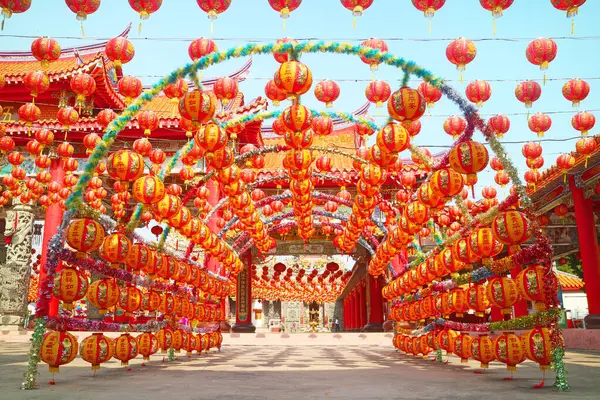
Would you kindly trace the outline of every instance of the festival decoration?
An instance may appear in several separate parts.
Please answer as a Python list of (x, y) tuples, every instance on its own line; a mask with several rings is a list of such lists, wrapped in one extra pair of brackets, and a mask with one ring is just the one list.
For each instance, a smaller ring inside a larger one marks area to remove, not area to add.
[(574, 27), (575, 25), (574, 18), (578, 13), (578, 8), (584, 4), (586, 0), (551, 0), (551, 4), (557, 9), (562, 11), (566, 11), (567, 18), (572, 18), (571, 31), (571, 35), (575, 34), (574, 33)]
[(44, 336), (41, 345), (41, 350), (40, 354), (41, 360), (48, 364), (49, 370), (52, 374), (59, 372), (59, 368), (61, 365), (65, 365), (73, 361), (77, 355), (79, 347), (77, 340), (71, 333), (62, 331), (49, 331)]
[(576, 114), (572, 117), (572, 124), (573, 128), (581, 132), (582, 135), (587, 135), (589, 131), (595, 126), (595, 116), (588, 112), (584, 111)]
[(343, 6), (347, 9), (351, 11), (354, 17), (353, 28), (357, 27), (356, 26), (357, 17), (362, 16), (362, 13), (372, 5), (374, 0), (340, 0)]
[(470, 101), (474, 103), (479, 107), (483, 106), (483, 105), (491, 96), (491, 88), (490, 84), (486, 81), (480, 80), (475, 80), (467, 85), (465, 92), (466, 92), (466, 96)]
[(467, 64), (473, 61), (477, 53), (476, 45), (470, 40), (463, 38), (457, 38), (448, 45), (446, 49), (446, 57), (452, 64), (456, 65), (457, 69), (460, 73), (460, 81), (462, 84), (462, 76)]
[(140, 17), (140, 21), (138, 29), (138, 33), (141, 33), (142, 29), (142, 21), (149, 19), (150, 15), (155, 12), (160, 8), (162, 4), (162, 0), (128, 0), (130, 5), (134, 11), (138, 12)]
[(203, 11), (207, 13), (207, 16), (210, 21), (210, 31), (212, 36), (214, 29), (214, 21), (218, 18), (218, 14), (222, 13), (228, 9), (231, 3), (231, 0), (197, 0), (198, 5)]
[(572, 102), (573, 107), (578, 107), (583, 100), (588, 96), (590, 89), (589, 84), (585, 81), (578, 78), (574, 78), (576, 79), (571, 79), (563, 85), (562, 90), (563, 96), (568, 100)]
[(80, 346), (80, 355), (83, 360), (91, 364), (91, 369), (94, 371), (100, 369), (100, 364), (109, 360), (114, 354), (115, 346), (112, 340), (101, 333), (95, 333), (83, 339)]

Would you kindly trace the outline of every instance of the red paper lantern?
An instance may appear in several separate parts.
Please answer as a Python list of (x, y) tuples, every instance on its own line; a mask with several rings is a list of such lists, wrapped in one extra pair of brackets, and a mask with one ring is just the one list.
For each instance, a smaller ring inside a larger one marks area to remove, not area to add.
[(504, 115), (495, 115), (489, 119), (488, 123), (488, 127), (497, 137), (501, 138), (507, 133), (510, 128), (510, 121), (508, 117)]
[(92, 335), (87, 337), (81, 342), (80, 351), (80, 355), (83, 360), (91, 364), (91, 368), (93, 371), (100, 369), (100, 364), (109, 360), (114, 356), (114, 344), (113, 340), (105, 336), (101, 333), (93, 333)]
[(536, 171), (541, 168), (544, 164), (544, 160), (541, 156), (536, 158), (530, 159), (526, 159), (526, 165), (530, 168)]
[(528, 125), (530, 130), (537, 133), (538, 137), (543, 137), (544, 133), (549, 130), (552, 124), (551, 117), (543, 113), (536, 113), (531, 116), (528, 121)]
[(451, 136), (455, 139), (463, 133), (466, 128), (466, 122), (463, 117), (458, 116), (454, 115), (449, 117), (444, 121), (443, 128), (446, 133)]
[(404, 151), (410, 145), (410, 137), (406, 129), (400, 124), (391, 122), (378, 132), (376, 140), (377, 146), (384, 151), (392, 153), (398, 153)]
[(579, 78), (575, 78), (570, 80), (563, 85), (562, 89), (562, 93), (565, 98), (572, 102), (573, 107), (578, 107), (581, 101), (585, 99), (588, 95), (590, 91), (590, 87), (587, 82)]
[(432, 18), (437, 10), (438, 10), (444, 5), (446, 0), (411, 0), (414, 7), (423, 12), (426, 18)]
[(286, 19), (290, 17), (290, 13), (298, 8), (303, 0), (269, 0), (270, 6), (276, 11), (280, 13), (280, 18)]
[(180, 113), (182, 117), (196, 123), (205, 123), (210, 121), (213, 117), (215, 113), (216, 103), (214, 96), (206, 92), (199, 90), (195, 90), (186, 93), (180, 100), (178, 107)]
[(475, 80), (467, 85), (465, 92), (468, 99), (479, 107), (483, 106), (483, 105), (491, 96), (491, 88), (490, 84), (486, 81), (482, 80)]
[(526, 56), (529, 62), (540, 67), (541, 70), (546, 70), (548, 67), (550, 62), (553, 61), (556, 56), (557, 52), (557, 46), (555, 42), (551, 39), (547, 38), (538, 38), (529, 43), (526, 50)]
[(325, 103), (327, 107), (331, 107), (334, 101), (338, 98), (340, 94), (340, 90), (338, 85), (335, 81), (331, 80), (323, 80), (316, 84), (314, 91), (315, 97), (320, 101)]
[(381, 107), (389, 98), (391, 94), (391, 89), (389, 84), (385, 81), (372, 81), (367, 84), (365, 91), (365, 95), (368, 100), (369, 101), (376, 104), (376, 107)]
[(501, 308), (502, 314), (510, 315), (512, 311), (512, 306), (518, 301), (520, 297), (516, 283), (512, 279), (505, 277), (497, 277), (489, 280), (486, 290), (486, 296), (492, 305)]
[(594, 128), (595, 122), (595, 116), (587, 111), (577, 113), (577, 114), (572, 117), (572, 124), (573, 128), (581, 132), (582, 135), (587, 135), (589, 131)]
[(340, 0), (342, 5), (347, 9), (351, 11), (354, 17), (354, 22), (353, 26), (356, 27), (356, 18), (363, 15), (361, 14), (372, 5), (374, 0)]
[(27, 73), (23, 79), (24, 86), (30, 90), (30, 95), (35, 98), (41, 93), (46, 92), (50, 86), (50, 82), (48, 76), (44, 72), (40, 71), (32, 71)]
[(540, 370), (545, 371), (550, 369), (553, 358), (553, 347), (551, 337), (551, 331), (547, 328), (541, 327), (537, 327), (527, 331), (520, 337), (525, 356), (529, 359), (539, 364)]
[(207, 13), (207, 17), (212, 21), (217, 19), (218, 15), (222, 13), (228, 9), (231, 3), (231, 0), (197, 0), (198, 5), (203, 11)]
[(449, 44), (446, 49), (446, 57), (452, 64), (456, 65), (457, 69), (461, 72), (459, 77), (462, 83), (462, 73), (465, 69), (466, 65), (473, 61), (476, 56), (477, 52), (475, 44), (470, 40), (461, 37), (456, 39)]
[(522, 153), (525, 158), (530, 159), (534, 159), (540, 157), (542, 153), (542, 149), (541, 145), (537, 142), (529, 142), (525, 144), (524, 144), (522, 148)]
[(334, 129), (332, 118), (328, 116), (319, 116), (312, 119), (311, 126), (312, 129), (316, 135), (323, 136), (329, 135)]
[(141, 33), (142, 25), (142, 21), (148, 19), (151, 14), (157, 11), (161, 6), (163, 0), (128, 0), (130, 5), (134, 11), (138, 12), (140, 17), (140, 22), (138, 32)]
[(474, 359), (480, 362), (480, 367), (486, 369), (488, 368), (490, 362), (496, 359), (495, 350), (495, 341), (485, 334), (481, 334), (471, 342), (471, 354)]
[(576, 151), (580, 154), (585, 156), (586, 160), (585, 167), (587, 167), (587, 161), (591, 155), (591, 154), (595, 152), (597, 148), (596, 139), (589, 137), (583, 137), (576, 142)]
[(159, 121), (156, 113), (150, 110), (144, 110), (137, 115), (136, 118), (139, 124), (140, 128), (144, 130), (144, 134), (148, 136), (151, 134), (151, 131), (156, 129), (159, 125)]
[(210, 39), (201, 37), (201, 38), (193, 40), (190, 44), (188, 48), (188, 53), (191, 59), (195, 61), (207, 55), (218, 51), (217, 45)]
[(471, 141), (462, 142), (452, 148), (449, 154), (449, 164), (454, 170), (462, 174), (467, 174), (468, 179), (476, 178), (476, 174), (484, 170), (488, 163), (489, 157), (487, 150), (483, 144), (471, 140)]
[(536, 81), (527, 80), (518, 84), (515, 90), (515, 95), (517, 99), (525, 104), (526, 108), (530, 108), (535, 101), (538, 100), (541, 95), (541, 87)]
[(143, 88), (142, 83), (140, 80), (132, 76), (124, 76), (118, 81), (117, 86), (120, 94), (126, 97), (124, 100), (126, 104), (129, 104), (142, 93)]
[(520, 338), (511, 332), (504, 332), (495, 340), (495, 354), (497, 360), (507, 365), (507, 370), (511, 371), (511, 372), (516, 370), (516, 365), (524, 361), (525, 360), (525, 356)]
[(491, 226), (494, 237), (499, 241), (505, 245), (510, 246), (509, 253), (513, 254), (520, 249), (519, 245), (527, 241), (532, 236), (532, 227), (530, 221), (523, 213), (516, 211), (508, 211), (500, 214), (494, 218)]
[(223, 77), (216, 80), (213, 86), (213, 91), (216, 97), (220, 100), (223, 105), (226, 105), (237, 96), (238, 92), (238, 86), (236, 80), (228, 77)]
[(298, 96), (307, 92), (310, 88), (312, 84), (312, 74), (309, 68), (304, 64), (298, 61), (293, 60), (282, 63), (278, 70), (274, 76), (274, 83), (289, 96)]
[(45, 333), (41, 344), (40, 355), (41, 360), (48, 364), (49, 372), (54, 373), (59, 372), (59, 366), (67, 364), (74, 360), (77, 355), (79, 347), (76, 337), (67, 332), (61, 331), (50, 331)]
[(126, 149), (122, 149), (110, 155), (107, 161), (107, 171), (112, 178), (117, 180), (130, 182), (135, 180), (143, 174), (144, 166), (143, 157), (139, 154)]
[(133, 58), (135, 54), (135, 50), (133, 44), (124, 37), (120, 36), (111, 39), (106, 43), (105, 50), (107, 56), (113, 63), (116, 68), (121, 68), (123, 64), (130, 62)]
[(10, 18), (14, 12), (15, 14), (22, 13), (26, 11), (30, 8), (32, 0), (0, 0), (0, 8), (2, 8), (2, 13), (3, 19), (1, 27), (3, 31), (5, 20)]
[(273, 102), (273, 105), (278, 106), (280, 102), (286, 99), (287, 95), (285, 91), (279, 88), (276, 84), (274, 80), (269, 80), (265, 87), (265, 93), (268, 98)]
[(416, 90), (405, 86), (394, 92), (389, 99), (387, 108), (390, 115), (393, 119), (401, 122), (418, 120), (424, 113), (426, 109), (426, 102), (422, 95)]
[(41, 114), (41, 110), (35, 104), (31, 103), (27, 103), (19, 106), (18, 112), (19, 120), (24, 121), (26, 126), (30, 127), (36, 121), (40, 118)]
[[(380, 54), (388, 51), (388, 46), (383, 40), (374, 38), (370, 38), (362, 42), (361, 46), (370, 50), (379, 50)], [(374, 57), (368, 57), (361, 51), (360, 59), (365, 63), (369, 65), (372, 71), (376, 71), (380, 63), (378, 60), (378, 56)]]
[(548, 284), (550, 279), (556, 279), (553, 275), (546, 277), (544, 267), (540, 265), (532, 265), (520, 271), (515, 280), (520, 296), (529, 301), (534, 302), (536, 310), (540, 311), (546, 309), (545, 302), (546, 298), (545, 293), (545, 285)]
[[(163, 91), (166, 97), (168, 97), (174, 103), (178, 103), (179, 99), (185, 95), (188, 90), (188, 84), (184, 79), (180, 78), (175, 81), (176, 82), (166, 87)], [(180, 127), (184, 130), (192, 130), (190, 129), (183, 129), (180, 119)], [(184, 119), (182, 120), (191, 122), (191, 121)]]
[(96, 117), (96, 121), (103, 127), (106, 128), (117, 116), (117, 114), (111, 109), (103, 109), (98, 113)]
[(441, 99), (442, 93), (440, 89), (426, 81), (423, 81), (418, 87), (417, 89), (421, 95), (422, 95), (426, 102), (428, 107), (430, 108), (434, 107), (435, 103)]
[(559, 168), (566, 174), (575, 164), (576, 161), (574, 157), (570, 154), (564, 153), (566, 154), (561, 154), (557, 159), (556, 163)]
[(452, 197), (458, 194), (462, 191), (464, 184), (463, 176), (452, 168), (441, 168), (433, 173), (430, 179), (430, 186), (433, 191), (446, 198)]
[[(60, 46), (57, 41), (51, 38), (47, 37), (43, 37), (37, 39), (32, 42), (31, 46), (31, 50), (32, 54), (37, 60), (41, 62), (42, 68), (46, 68), (50, 63), (59, 59), (61, 54), (61, 50)], [(3, 12), (7, 8), (3, 8)]]

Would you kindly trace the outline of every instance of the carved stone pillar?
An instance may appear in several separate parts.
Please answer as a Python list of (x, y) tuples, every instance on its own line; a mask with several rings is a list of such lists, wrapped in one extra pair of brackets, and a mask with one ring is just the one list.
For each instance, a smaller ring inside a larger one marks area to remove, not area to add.
[(13, 199), (13, 207), (6, 212), (6, 223), (4, 235), (7, 246), (6, 253), (6, 263), (0, 266), (0, 325), (2, 330), (13, 329), (21, 329), (27, 311), (27, 295), (31, 265), (31, 253), (33, 230), (34, 214), (31, 206), (22, 204), (18, 199)]

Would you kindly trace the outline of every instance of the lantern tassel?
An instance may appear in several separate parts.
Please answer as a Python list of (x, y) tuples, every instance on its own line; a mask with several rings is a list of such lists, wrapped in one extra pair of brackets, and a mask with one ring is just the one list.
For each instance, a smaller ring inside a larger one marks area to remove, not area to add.
[(5, 24), (6, 16), (4, 16), (1, 23), (1, 27), (0, 31), (1, 29), (3, 32)]
[(575, 21), (576, 20), (572, 19), (571, 30), (571, 35), (574, 35)]
[(357, 18), (355, 15), (353, 21), (352, 29), (356, 29), (357, 22)]
[(542, 370), (542, 379), (540, 383), (536, 385), (533, 386), (534, 389), (540, 389), (544, 387), (545, 383), (545, 370)]
[(463, 74), (462, 69), (459, 74), (459, 80), (462, 85), (463, 82)]
[(546, 72), (544, 71), (543, 81), (543, 85), (547, 84), (546, 83), (547, 78), (546, 77)]
[(428, 21), (428, 33), (431, 37), (432, 33), (432, 21), (430, 18)]
[(138, 26), (138, 34), (141, 34), (142, 30), (142, 20), (141, 18)]
[(85, 33), (84, 28), (83, 21), (81, 21), (80, 26), (81, 26), (82, 38), (85, 37)]
[(214, 33), (214, 23), (211, 19), (210, 24), (210, 35), (212, 36)]
[(282, 28), (282, 32), (285, 32), (286, 30), (286, 23), (287, 19), (285, 18), (283, 19)]

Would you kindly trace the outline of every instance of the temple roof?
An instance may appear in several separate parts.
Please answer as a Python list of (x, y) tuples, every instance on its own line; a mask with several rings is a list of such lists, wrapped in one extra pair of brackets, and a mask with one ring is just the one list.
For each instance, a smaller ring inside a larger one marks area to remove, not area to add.
[(558, 279), (563, 291), (576, 291), (580, 290), (585, 286), (584, 282), (580, 278), (573, 274), (558, 270), (554, 271), (556, 272)]

